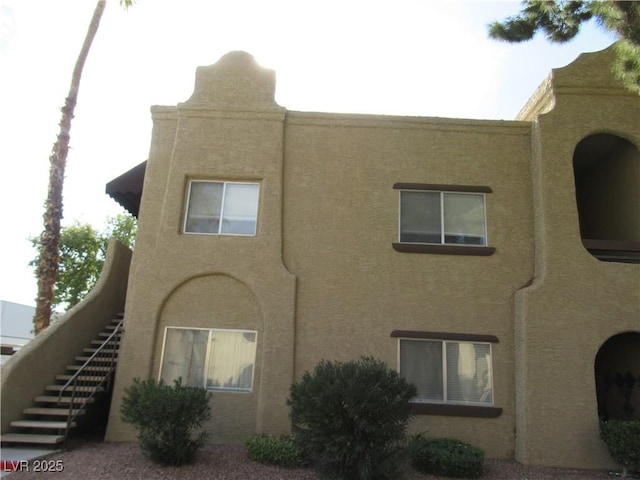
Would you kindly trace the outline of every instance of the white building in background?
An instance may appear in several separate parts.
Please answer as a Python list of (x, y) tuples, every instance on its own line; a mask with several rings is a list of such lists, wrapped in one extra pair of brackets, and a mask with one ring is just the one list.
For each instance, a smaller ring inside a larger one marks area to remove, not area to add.
[(33, 319), (35, 312), (35, 307), (20, 304), (3, 300), (0, 300), (0, 344), (2, 348), (2, 353), (0, 363), (2, 363), (10, 356), (12, 352), (21, 347), (34, 337), (33, 328)]

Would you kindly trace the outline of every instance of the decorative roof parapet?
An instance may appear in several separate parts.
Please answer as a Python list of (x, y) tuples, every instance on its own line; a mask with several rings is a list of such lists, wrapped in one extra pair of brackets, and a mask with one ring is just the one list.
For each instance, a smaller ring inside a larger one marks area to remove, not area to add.
[(244, 111), (277, 110), (283, 110), (275, 101), (275, 71), (259, 66), (252, 55), (242, 51), (234, 51), (225, 55), (216, 63), (209, 66), (197, 68), (194, 92), (187, 102), (178, 105), (180, 109), (185, 108)]
[(565, 95), (622, 95), (638, 98), (636, 94), (625, 88), (619, 80), (614, 77), (611, 67), (615, 54), (614, 45), (597, 52), (582, 53), (573, 61), (564, 67), (551, 69), (552, 71), (536, 90), (525, 105), (516, 116), (516, 120), (533, 121), (536, 117), (552, 110), (555, 106), (559, 97)]

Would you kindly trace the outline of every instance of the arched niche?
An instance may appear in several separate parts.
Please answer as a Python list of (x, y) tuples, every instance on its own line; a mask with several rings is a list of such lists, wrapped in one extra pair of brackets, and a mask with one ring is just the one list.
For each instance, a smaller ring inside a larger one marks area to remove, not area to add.
[(626, 332), (611, 337), (603, 344), (596, 355), (594, 367), (599, 420), (604, 421), (613, 419), (622, 420), (640, 419), (640, 332)]
[(633, 263), (640, 263), (640, 152), (637, 146), (625, 139), (616, 135), (605, 133), (600, 133), (586, 137), (578, 143), (574, 151), (573, 160), (575, 184), (581, 237), (584, 246), (592, 255), (602, 261)]

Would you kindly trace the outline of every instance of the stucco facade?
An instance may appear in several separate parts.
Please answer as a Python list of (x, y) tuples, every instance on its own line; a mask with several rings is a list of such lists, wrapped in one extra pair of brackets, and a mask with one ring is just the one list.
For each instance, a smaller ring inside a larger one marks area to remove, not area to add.
[[(126, 323), (107, 434), (107, 440), (132, 440), (136, 432), (120, 421), (119, 410), (124, 390), (135, 377), (159, 377), (167, 360), (167, 328), (247, 332), (256, 347), (250, 387), (236, 391), (214, 388), (211, 440), (236, 443), (257, 432), (280, 433), (291, 430), (286, 403), (290, 384), (323, 359), (347, 360), (373, 354), (401, 371), (401, 341), (451, 342), (451, 349), (465, 343), (489, 352), (490, 400), (419, 402), (410, 429), (462, 439), (482, 447), (490, 457), (513, 457), (525, 463), (598, 468), (612, 464), (598, 433), (599, 412), (594, 367), (601, 346), (620, 333), (626, 346), (621, 368), (640, 376), (640, 342), (634, 334), (640, 332), (639, 204), (640, 164), (640, 99), (613, 81), (608, 69), (610, 50), (580, 56), (572, 65), (554, 71), (514, 122), (297, 112), (286, 110), (274, 102), (275, 72), (259, 67), (248, 53), (231, 52), (214, 65), (198, 68), (194, 93), (186, 103), (152, 109), (154, 127), (139, 208), (139, 230), (130, 271), (125, 315)], [(442, 242), (402, 241), (402, 192), (427, 192), (431, 195), (468, 195), (482, 204), (482, 239), (448, 239), (443, 233)], [(254, 230), (247, 234), (195, 234), (187, 227), (193, 182), (251, 186), (259, 190)], [(576, 189), (585, 189), (584, 199), (597, 192), (623, 192), (608, 204), (577, 201)], [(640, 385), (628, 400), (640, 414)], [(586, 232), (593, 223), (597, 250)], [(602, 163), (611, 157), (619, 167), (612, 170)]]

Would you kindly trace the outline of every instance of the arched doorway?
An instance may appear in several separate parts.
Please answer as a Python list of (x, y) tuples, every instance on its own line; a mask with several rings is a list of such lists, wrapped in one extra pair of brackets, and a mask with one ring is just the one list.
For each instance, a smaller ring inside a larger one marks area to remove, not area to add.
[(595, 378), (599, 421), (606, 421), (612, 419), (625, 420), (640, 419), (640, 332), (626, 332), (611, 337), (600, 347), (595, 359)]
[(640, 263), (640, 151), (636, 145), (621, 137), (611, 134), (601, 133), (588, 136), (579, 142), (574, 151), (573, 161), (576, 192), (581, 238), (586, 249), (594, 256), (602, 261), (630, 263)]

